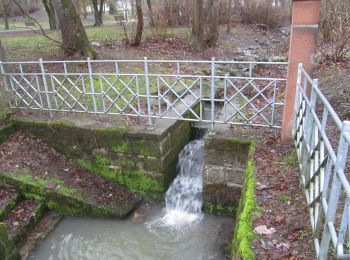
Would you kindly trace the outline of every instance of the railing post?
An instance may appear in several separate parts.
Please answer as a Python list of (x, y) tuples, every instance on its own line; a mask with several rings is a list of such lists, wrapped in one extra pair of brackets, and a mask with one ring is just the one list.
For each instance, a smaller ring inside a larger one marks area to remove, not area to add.
[(215, 57), (212, 57), (211, 64), (211, 130), (215, 129), (214, 128), (215, 114)]
[(337, 172), (340, 170), (344, 170), (346, 164), (348, 153), (349, 146), (344, 135), (350, 135), (350, 121), (344, 121), (341, 129), (340, 138), (338, 146), (336, 160), (334, 168), (333, 180), (331, 189), (329, 197), (329, 202), (325, 218), (324, 225), (324, 230), (321, 242), (319, 257), (319, 259), (327, 259), (328, 251), (332, 235), (332, 232), (329, 227), (329, 223), (333, 223), (335, 221), (337, 206), (339, 199), (341, 187), (341, 182)]
[(5, 89), (3, 92), (1, 88), (0, 91), (1, 92), (3, 97), (0, 97), (0, 104), (3, 109), (6, 109), (4, 108), (8, 106), (6, 104), (7, 102), (10, 108), (11, 107), (11, 101), (10, 96), (7, 91), (10, 91), (10, 87), (11, 85), (9, 77), (5, 75), (5, 65), (2, 63), (7, 61), (6, 58), (6, 56), (4, 48), (3, 48), (1, 40), (0, 41), (0, 79), (3, 79)]
[(145, 76), (146, 90), (147, 108), (148, 124), (148, 128), (149, 130), (153, 130), (154, 128), (152, 124), (152, 120), (151, 115), (152, 111), (151, 110), (150, 93), (149, 75), (148, 68), (148, 61), (147, 57), (144, 57), (144, 70)]
[[(41, 72), (43, 82), (44, 86), (45, 92), (46, 97), (49, 110), (50, 116), (51, 118), (52, 116), (52, 110), (51, 103), (48, 91), (48, 87), (46, 78), (45, 74), (44, 63), (43, 65), (43, 61), (40, 57), (39, 61)], [(40, 93), (39, 94), (40, 96)]]
[(87, 59), (88, 69), (90, 85), (91, 91), (93, 102), (94, 110), (96, 116), (97, 114), (97, 107), (95, 93), (93, 78), (92, 71), (91, 62), (89, 56)]

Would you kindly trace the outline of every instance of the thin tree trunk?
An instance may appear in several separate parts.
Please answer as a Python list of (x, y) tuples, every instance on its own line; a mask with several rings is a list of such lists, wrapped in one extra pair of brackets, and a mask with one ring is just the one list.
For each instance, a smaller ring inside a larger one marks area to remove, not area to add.
[(141, 0), (136, 0), (136, 5), (137, 23), (137, 27), (135, 37), (132, 43), (130, 44), (133, 46), (139, 46), (141, 42), (143, 30), (144, 23), (143, 22), (143, 17), (142, 4)]
[(86, 33), (79, 16), (72, 1), (73, 0), (52, 0), (59, 22), (60, 28), (62, 35), (62, 42), (64, 50), (66, 54), (71, 55), (75, 53), (81, 53), (83, 56), (92, 58), (92, 59), (96, 58), (97, 54), (92, 47), (89, 41)]
[(152, 27), (156, 26), (155, 25), (153, 14), (151, 2), (151, 0), (147, 0), (147, 4), (149, 13), (150, 25)]
[(82, 0), (83, 10), (83, 15), (84, 19), (86, 19), (88, 14), (87, 11), (87, 2), (86, 4), (87, 0)]
[(209, 3), (210, 8), (209, 8), (211, 15), (210, 14), (210, 19), (209, 32), (207, 42), (208, 40), (208, 46), (211, 47), (215, 46), (218, 40), (219, 36), (219, 0), (210, 0)]
[(231, 27), (231, 17), (232, 13), (231, 15), (232, 0), (229, 0), (228, 3), (228, 10), (227, 25), (226, 32), (229, 33), (230, 33)]
[(9, 30), (8, 14), (7, 11), (8, 11), (7, 8), (7, 4), (4, 2), (7, 0), (1, 0), (3, 13), (4, 24), (5, 26), (5, 30)]
[(103, 8), (104, 0), (100, 0), (100, 3), (98, 3), (98, 0), (92, 0), (92, 2), (94, 13), (95, 22), (94, 26), (98, 26), (96, 27), (102, 26), (103, 22), (103, 17), (102, 19), (103, 12)]
[(56, 17), (52, 1), (50, 0), (42, 0), (43, 4), (49, 19), (49, 22), (50, 30), (54, 30), (58, 28), (57, 25)]
[(203, 4), (203, 0), (192, 0), (192, 23), (191, 40), (190, 45), (191, 43), (191, 48), (196, 51), (200, 51), (204, 49), (204, 42), (203, 44), (204, 38), (204, 33), (202, 21)]
[(116, 13), (116, 7), (114, 3), (109, 2), (108, 4), (109, 6), (109, 14), (111, 15), (115, 15)]

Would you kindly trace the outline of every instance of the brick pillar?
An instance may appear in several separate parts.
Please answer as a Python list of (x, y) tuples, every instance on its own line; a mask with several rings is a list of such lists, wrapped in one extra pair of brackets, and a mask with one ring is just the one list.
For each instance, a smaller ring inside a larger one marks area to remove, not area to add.
[(296, 85), (298, 66), (299, 63), (303, 63), (304, 69), (311, 75), (314, 67), (313, 58), (315, 52), (318, 28), (320, 9), (320, 0), (293, 0), (293, 9), (291, 31), (289, 54), (289, 60), (285, 101), (281, 137), (282, 141), (289, 141), (292, 137), (292, 126), (294, 114), (294, 110), (296, 89)]

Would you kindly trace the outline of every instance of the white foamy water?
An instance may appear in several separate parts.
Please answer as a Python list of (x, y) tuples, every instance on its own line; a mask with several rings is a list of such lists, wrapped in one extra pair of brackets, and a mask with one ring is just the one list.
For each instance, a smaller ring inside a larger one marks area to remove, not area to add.
[(168, 227), (180, 230), (186, 228), (202, 219), (201, 209), (202, 207), (202, 192), (203, 182), (202, 178), (203, 164), (203, 152), (204, 140), (194, 140), (185, 146), (179, 155), (178, 170), (178, 174), (166, 193), (165, 199), (166, 203), (165, 215), (148, 223), (149, 228), (153, 229), (158, 226), (168, 226)]

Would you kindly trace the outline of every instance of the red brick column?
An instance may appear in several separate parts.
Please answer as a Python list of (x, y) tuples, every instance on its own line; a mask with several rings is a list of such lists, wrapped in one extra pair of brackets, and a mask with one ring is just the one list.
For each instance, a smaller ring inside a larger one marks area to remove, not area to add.
[(289, 54), (289, 60), (286, 91), (284, 112), (283, 117), (283, 123), (281, 135), (282, 141), (289, 141), (292, 136), (292, 126), (294, 114), (295, 97), (296, 91), (296, 85), (298, 66), (299, 63), (303, 63), (303, 66), (311, 75), (314, 67), (313, 58), (315, 52), (318, 28), (320, 9), (320, 0), (293, 0), (293, 9), (291, 31)]

